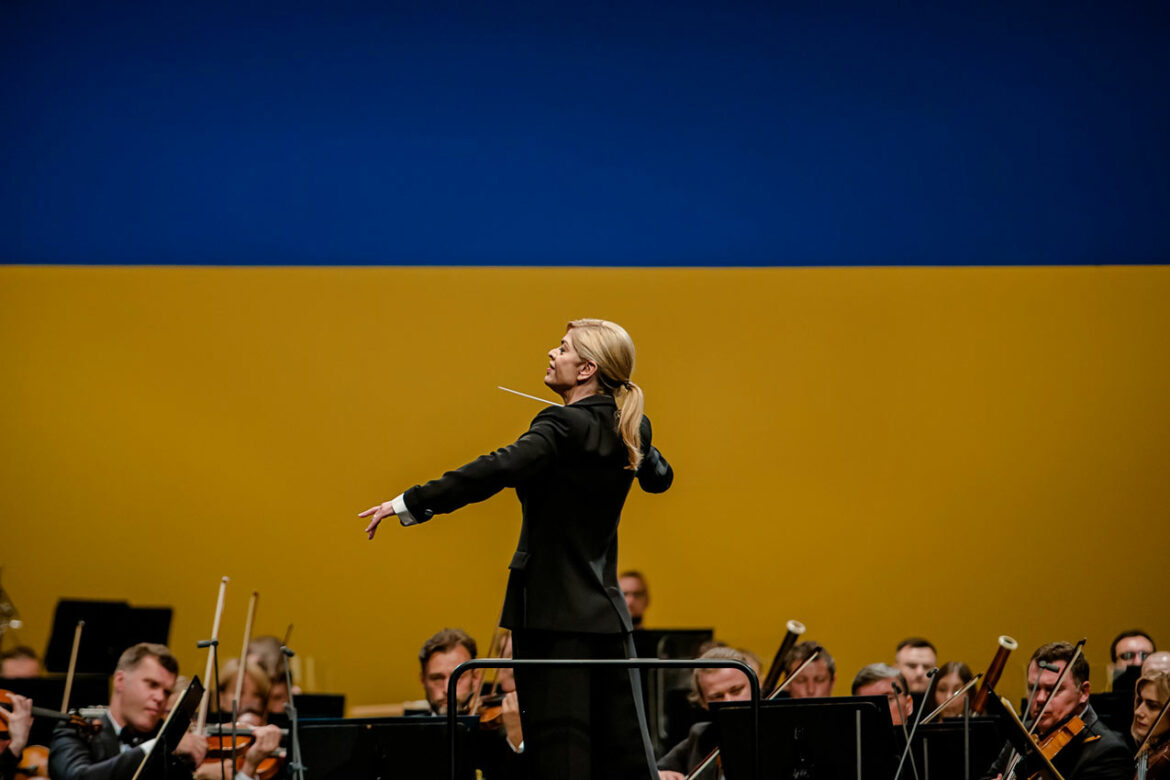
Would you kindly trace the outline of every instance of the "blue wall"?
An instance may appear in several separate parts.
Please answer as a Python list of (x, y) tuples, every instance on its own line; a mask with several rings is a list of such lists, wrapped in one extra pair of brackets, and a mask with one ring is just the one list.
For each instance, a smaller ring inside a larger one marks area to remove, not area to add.
[(1170, 102), (1167, 98), (1170, 7), (1166, 2), (938, 3), (515, 2), (471, 3), (60, 3), (5, 0), (0, 9), (4, 85), (0, 206), (0, 263), (365, 264), (844, 265), (1170, 263)]

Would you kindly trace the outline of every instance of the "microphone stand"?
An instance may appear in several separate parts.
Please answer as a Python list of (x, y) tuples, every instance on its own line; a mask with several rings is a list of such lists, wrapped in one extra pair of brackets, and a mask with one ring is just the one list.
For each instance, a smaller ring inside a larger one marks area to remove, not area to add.
[(303, 765), (299, 740), (298, 716), (294, 702), (293, 687), (289, 660), (296, 654), (285, 645), (281, 645), (281, 651), (286, 656), (285, 669), (286, 684), (289, 694), (286, 708), (290, 721), (290, 737), (292, 752), (291, 760), (288, 768), (295, 776), (297, 780), (304, 780), (305, 765)]
[[(906, 738), (907, 743), (899, 762), (898, 767), (894, 776), (894, 780), (899, 779), (906, 757), (911, 754), (912, 741), (926, 706), (922, 706), (917, 712), (914, 723)], [(923, 704), (931, 700), (931, 695), (935, 687), (938, 669), (936, 666), (926, 673), (929, 679), (928, 686), (923, 697)], [(913, 757), (911, 755), (911, 764), (916, 780), (918, 776)], [(903, 718), (903, 729), (905, 733), (905, 723)], [(895, 691), (898, 689), (895, 682)]]

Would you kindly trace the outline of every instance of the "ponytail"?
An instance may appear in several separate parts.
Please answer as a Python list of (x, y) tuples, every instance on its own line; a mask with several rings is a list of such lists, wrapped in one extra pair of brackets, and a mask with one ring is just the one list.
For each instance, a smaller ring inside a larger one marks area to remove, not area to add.
[(621, 437), (626, 447), (629, 459), (628, 469), (636, 471), (642, 458), (642, 451), (640, 430), (644, 407), (644, 391), (637, 385), (631, 381), (625, 384), (624, 398), (620, 404), (618, 414), (618, 426)]

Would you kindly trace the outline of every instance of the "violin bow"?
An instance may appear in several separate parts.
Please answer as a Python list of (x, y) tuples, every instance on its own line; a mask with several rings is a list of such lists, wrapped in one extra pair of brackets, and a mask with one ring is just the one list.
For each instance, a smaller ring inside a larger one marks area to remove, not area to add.
[[(1028, 742), (1032, 743), (1036, 753), (1042, 760), (1046, 768), (1052, 775), (1053, 780), (1064, 780), (1064, 778), (1035, 742), (1027, 728), (1020, 719), (1010, 701), (1005, 697), (999, 696), (993, 692), (998, 698), (1004, 709), (1009, 716), (1009, 728), (1013, 728), (1024, 734)], [(1015, 759), (1002, 775), (1007, 780), (1011, 780), (1014, 776), (1015, 769), (1024, 756), (1017, 752)]]
[(258, 591), (252, 591), (250, 598), (247, 612), (243, 640), (243, 645), (240, 656), (240, 664), (237, 676), (233, 702), (233, 723), (239, 713), (236, 711), (241, 700), (244, 677), (246, 672), (248, 648), (250, 644), (255, 613), (258, 601)]
[(944, 702), (922, 719), (920, 725), (925, 725), (929, 723), (936, 717), (953, 701), (970, 690), (974, 685), (978, 683), (983, 675), (982, 673), (978, 673), (967, 683), (948, 697)]
[(68, 668), (65, 684), (61, 709), (62, 712), (68, 712), (68, 706), (76, 669), (76, 664), (81, 636), (84, 625), (84, 620), (79, 620), (75, 628), (74, 636)]
[(216, 607), (214, 615), (211, 640), (207, 643), (208, 655), (205, 670), (205, 678), (208, 682), (201, 698), (197, 719), (196, 734), (202, 734), (205, 726), (211, 686), (210, 682), (213, 669), (220, 624), (224, 603), (226, 587), (230, 577), (223, 576), (220, 582)]

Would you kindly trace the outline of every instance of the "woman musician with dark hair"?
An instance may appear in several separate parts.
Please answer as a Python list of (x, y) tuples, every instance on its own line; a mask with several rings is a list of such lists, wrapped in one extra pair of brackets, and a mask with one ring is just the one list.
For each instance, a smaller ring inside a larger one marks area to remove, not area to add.
[[(513, 651), (516, 659), (632, 658), (631, 620), (616, 577), (617, 529), (623, 504), (635, 478), (645, 492), (660, 493), (670, 487), (674, 472), (651, 443), (651, 425), (643, 413), (644, 391), (630, 379), (634, 366), (634, 344), (625, 330), (610, 321), (586, 319), (570, 322), (561, 343), (550, 351), (544, 383), (564, 398), (565, 405), (545, 408), (516, 442), (360, 514), (371, 519), (365, 531), (372, 540), (381, 519), (395, 515), (403, 525), (413, 525), (489, 497), (505, 488), (514, 488), (521, 502), (523, 519), (518, 547), (511, 562), (502, 622), (513, 634)], [(545, 778), (656, 778), (637, 674), (634, 670), (529, 669), (517, 668), (516, 683), (530, 776)]]

